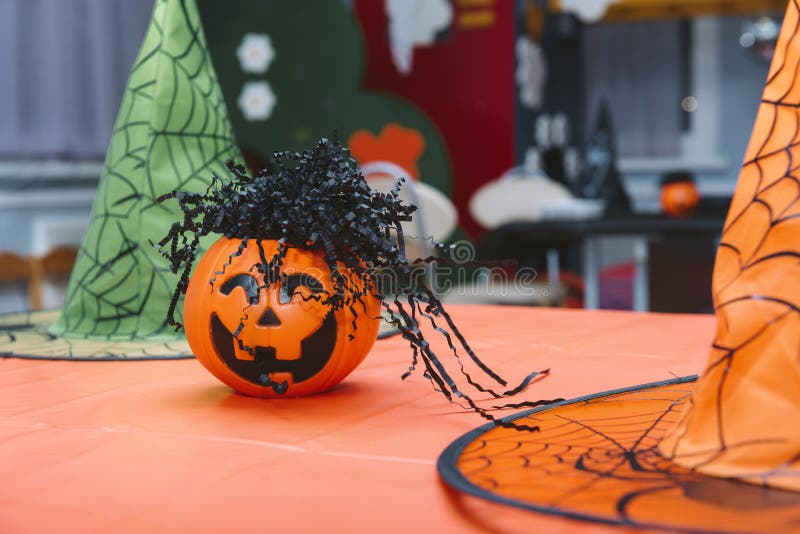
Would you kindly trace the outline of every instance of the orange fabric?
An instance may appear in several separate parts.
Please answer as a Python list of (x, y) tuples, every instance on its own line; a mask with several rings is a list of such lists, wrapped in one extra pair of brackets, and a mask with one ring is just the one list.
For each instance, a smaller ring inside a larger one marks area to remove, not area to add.
[[(439, 483), (435, 465), (438, 455), (452, 440), (481, 423), (481, 419), (448, 403), (418, 374), (404, 382), (399, 379), (410, 359), (408, 344), (398, 337), (377, 342), (369, 356), (345, 381), (325, 394), (297, 399), (257, 399), (236, 394), (215, 379), (197, 361), (69, 362), (3, 359), (0, 368), (0, 532), (44, 532), (279, 531), (407, 532), (422, 529), (426, 532), (611, 532), (613, 528), (523, 511), (450, 492)], [(512, 382), (532, 369), (551, 367), (552, 375), (529, 388), (525, 398), (570, 397), (698, 372), (715, 326), (712, 316), (665, 315), (498, 307), (451, 306), (450, 311), (480, 356)]]
[(693, 395), (692, 406), (660, 446), (661, 453), (681, 465), (711, 475), (740, 478), (753, 483), (800, 491), (800, 282), (800, 183), (795, 176), (800, 155), (800, 67), (800, 13), (796, 1), (789, 4), (745, 160), (723, 232), (713, 279), (713, 293), (718, 322), (717, 335), (706, 367)]

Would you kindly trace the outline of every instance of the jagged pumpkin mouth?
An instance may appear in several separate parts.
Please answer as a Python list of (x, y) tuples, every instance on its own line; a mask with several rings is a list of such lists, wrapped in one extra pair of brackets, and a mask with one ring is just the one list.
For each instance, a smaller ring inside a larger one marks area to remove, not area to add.
[(262, 386), (271, 386), (279, 393), (283, 393), (288, 384), (275, 379), (277, 374), (290, 373), (294, 383), (306, 381), (319, 373), (328, 363), (334, 351), (337, 339), (337, 322), (332, 311), (330, 311), (317, 330), (301, 341), (301, 356), (296, 359), (277, 359), (275, 347), (265, 346), (253, 346), (253, 360), (237, 358), (236, 345), (238, 341), (226, 327), (216, 313), (211, 314), (211, 327), (212, 341), (216, 352), (228, 368), (242, 378), (254, 384)]

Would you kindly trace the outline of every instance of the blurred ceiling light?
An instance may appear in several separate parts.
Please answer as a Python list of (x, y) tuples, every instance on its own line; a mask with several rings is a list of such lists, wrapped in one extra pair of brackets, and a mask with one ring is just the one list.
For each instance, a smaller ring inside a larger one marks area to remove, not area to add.
[(693, 96), (688, 96), (683, 98), (681, 102), (681, 108), (685, 111), (690, 113), (696, 111), (698, 107), (698, 103), (697, 99)]
[(740, 45), (744, 48), (752, 50), (754, 54), (758, 59), (768, 63), (772, 58), (780, 29), (780, 22), (769, 16), (762, 16), (752, 20), (745, 22), (742, 33), (739, 38)]

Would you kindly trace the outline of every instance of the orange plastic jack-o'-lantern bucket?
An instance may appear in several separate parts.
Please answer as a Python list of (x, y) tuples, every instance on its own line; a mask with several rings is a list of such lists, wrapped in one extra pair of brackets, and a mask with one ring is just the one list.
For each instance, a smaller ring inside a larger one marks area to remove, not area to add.
[[(213, 176), (205, 193), (173, 191), (159, 197), (159, 202), (176, 202), (183, 215), (157, 244), (174, 273), (181, 273), (166, 314), (166, 324), (184, 328), (194, 354), (217, 378), (246, 395), (270, 397), (310, 395), (335, 386), (364, 359), (377, 337), (381, 312), (411, 346), (412, 360), (401, 379), (419, 371), (448, 399), (496, 421), (493, 408), (483, 408), (467, 393), (473, 391), (499, 399), (514, 396), (548, 374), (549, 370), (532, 371), (514, 386), (490, 369), (471, 348), (436, 293), (405, 256), (402, 223), (410, 221), (416, 208), (400, 199), (401, 178), (387, 194), (371, 189), (355, 160), (337, 140), (322, 139), (305, 152), (274, 152), (259, 172), (249, 176), (243, 166), (228, 162), (229, 176)], [(223, 235), (201, 256), (205, 238)], [(492, 380), (494, 387), (475, 381), (481, 374)], [(449, 354), (450, 366), (436, 353), (443, 349)], [(439, 334), (441, 343), (430, 343), (426, 335)], [(444, 255), (450, 248), (434, 241), (436, 248)]]
[[(359, 365), (375, 342), (379, 326), (380, 304), (377, 298), (368, 294), (352, 306), (332, 307), (327, 299), (334, 293), (331, 272), (321, 253), (288, 246), (279, 274), (272, 281), (264, 273), (262, 258), (272, 258), (278, 253), (279, 243), (273, 240), (249, 240), (242, 248), (242, 240), (223, 237), (214, 244), (200, 260), (187, 289), (184, 310), (184, 326), (189, 343), (198, 360), (217, 378), (237, 391), (248, 395), (267, 397), (308, 395), (325, 391), (337, 384)], [(362, 291), (364, 284), (355, 273), (341, 265), (337, 274), (346, 278), (349, 286)]]

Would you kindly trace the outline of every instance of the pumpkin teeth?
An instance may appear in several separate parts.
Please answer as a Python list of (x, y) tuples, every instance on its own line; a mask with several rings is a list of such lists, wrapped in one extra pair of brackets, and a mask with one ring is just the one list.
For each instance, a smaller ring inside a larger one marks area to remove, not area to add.
[(299, 351), (294, 359), (281, 359), (275, 346), (254, 347), (252, 354), (240, 351), (237, 345), (238, 341), (226, 327), (216, 313), (212, 313), (210, 319), (211, 340), (216, 353), (228, 368), (245, 380), (260, 386), (271, 386), (276, 393), (282, 394), (274, 384), (284, 391), (293, 384), (302, 382), (316, 376), (328, 363), (336, 347), (338, 324), (332, 312), (327, 315), (318, 329), (307, 338), (299, 341)]

